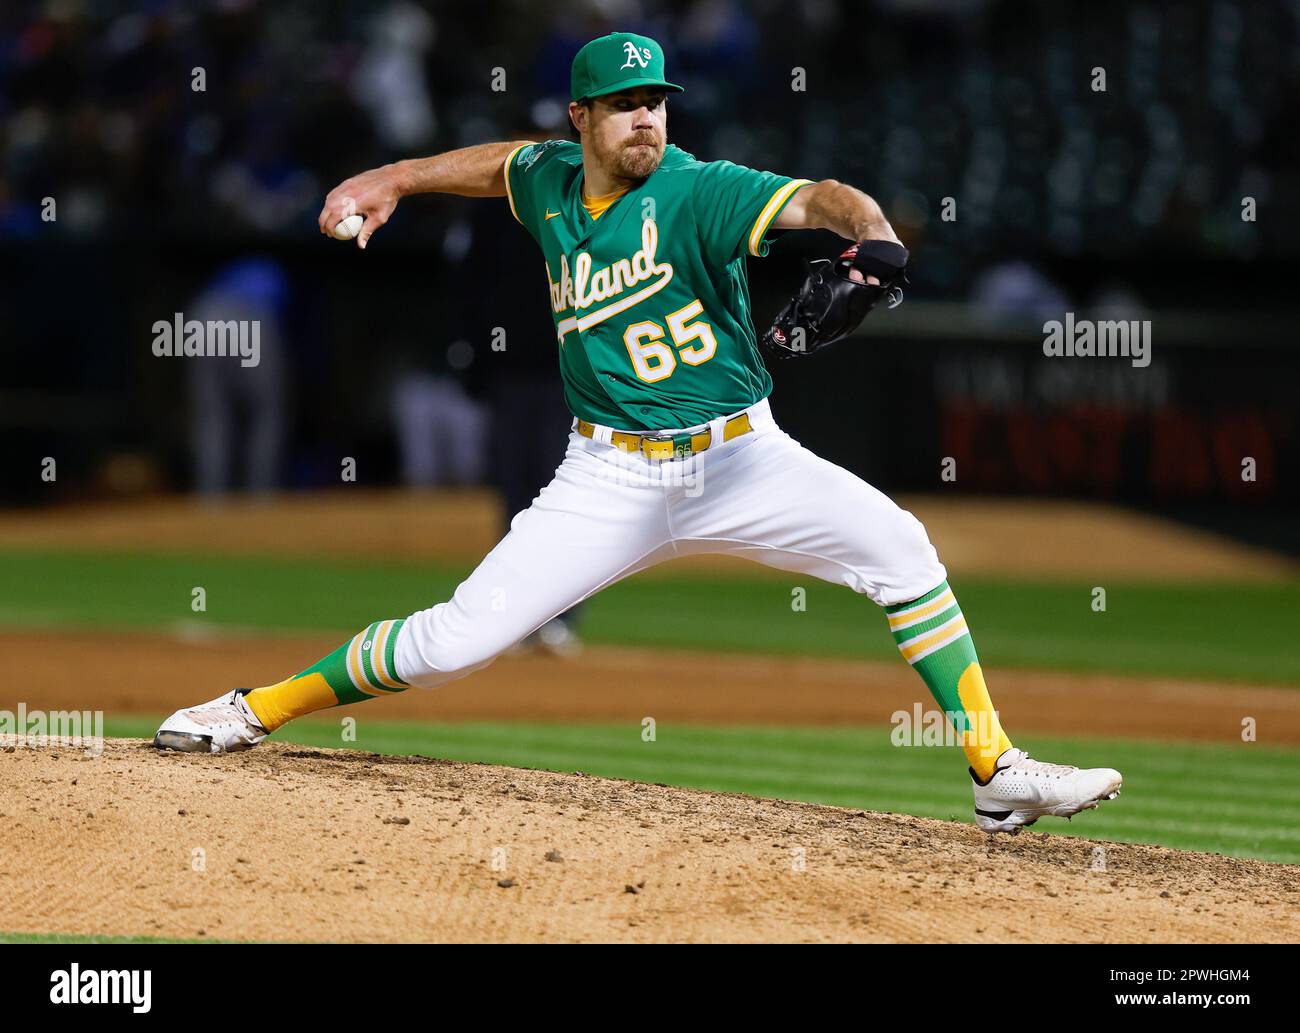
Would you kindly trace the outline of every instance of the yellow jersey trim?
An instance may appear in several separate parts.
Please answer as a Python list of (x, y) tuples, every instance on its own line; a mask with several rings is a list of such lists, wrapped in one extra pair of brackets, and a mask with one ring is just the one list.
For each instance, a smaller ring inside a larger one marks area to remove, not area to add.
[(531, 142), (519, 146), (512, 150), (505, 160), (503, 170), (508, 201), (512, 214), (520, 224), (526, 226), (517, 211), (510, 181), (510, 167), (515, 157), (524, 147), (532, 146)]
[(772, 222), (796, 190), (813, 182), (806, 179), (796, 179), (784, 185), (776, 191), (761, 211), (752, 228), (748, 238), (748, 253), (758, 258), (758, 247)]

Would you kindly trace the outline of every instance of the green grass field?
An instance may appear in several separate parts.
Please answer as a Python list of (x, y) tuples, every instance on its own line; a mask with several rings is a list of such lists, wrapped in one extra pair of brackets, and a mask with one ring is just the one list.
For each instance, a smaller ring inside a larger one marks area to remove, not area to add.
[[(956, 749), (895, 748), (883, 728), (659, 727), (657, 743), (643, 743), (638, 727), (568, 724), (453, 724), (361, 722), (358, 743), (342, 743), (336, 721), (298, 721), (278, 736), (294, 742), (592, 774), (970, 822), (971, 800), (962, 757)], [(115, 553), (0, 551), (0, 627), (171, 631), (196, 622), (271, 634), (304, 630), (336, 632), (340, 640), (376, 617), (402, 615), (447, 597), (466, 570), (437, 565)], [(1092, 612), (1092, 584), (1007, 582), (970, 578), (955, 585), (988, 665), (1300, 685), (1300, 584), (1107, 584), (1107, 612)], [(1035, 738), (1020, 744), (1047, 758), (1123, 769), (1127, 783), (1120, 799), (1071, 823), (1043, 822), (1052, 833), (1141, 842), (1300, 864), (1300, 751), (1267, 747)], [(845, 589), (787, 575), (756, 578), (642, 578), (619, 583), (590, 602), (583, 635), (593, 643), (897, 660), (895, 647), (875, 606)], [(157, 718), (109, 718), (109, 734), (150, 737)], [(657, 614), (654, 643), (629, 635), (646, 612)], [(207, 612), (191, 612), (191, 589), (206, 589)], [(807, 588), (806, 611), (791, 610), (791, 588)]]
[[(658, 727), (656, 742), (642, 742), (640, 725), (507, 724), (358, 721), (356, 742), (342, 742), (339, 723), (308, 718), (285, 728), (275, 739), (310, 745), (562, 771), (579, 771), (607, 777), (972, 822), (972, 800), (963, 756), (957, 748), (910, 748), (891, 745), (887, 728)], [(1020, 744), (1043, 757), (1089, 766), (1115, 766), (1125, 773), (1125, 788), (1120, 798), (1070, 822), (1042, 820), (1034, 831), (1168, 846), (1300, 864), (1300, 754), (1246, 743), (1240, 746), (1035, 737)], [(145, 718), (109, 719), (106, 734), (150, 738), (159, 721)]]
[[(342, 638), (378, 617), (403, 615), (448, 597), (466, 570), (431, 565), (139, 554), (0, 551), (0, 627), (154, 628), (164, 632), (193, 622), (266, 631), (333, 630)], [(1004, 582), (970, 578), (955, 585), (986, 665), (1300, 685), (1300, 583), (1215, 585), (1107, 584), (1107, 611), (1092, 612), (1092, 584)], [(779, 575), (768, 578), (631, 579), (606, 590), (589, 604), (582, 633), (591, 643), (634, 644), (628, 632), (646, 612), (656, 613), (655, 642), (672, 648), (892, 659), (898, 654), (875, 605), (846, 589), (807, 579)], [(206, 590), (207, 612), (191, 612), (191, 590), (198, 585)], [(806, 611), (792, 610), (791, 588), (807, 588)]]

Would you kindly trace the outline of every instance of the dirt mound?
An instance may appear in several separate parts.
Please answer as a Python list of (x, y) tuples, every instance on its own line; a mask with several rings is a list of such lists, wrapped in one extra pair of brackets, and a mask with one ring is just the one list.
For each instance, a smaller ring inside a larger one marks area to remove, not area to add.
[(286, 940), (797, 941), (1147, 941), (1300, 940), (1300, 868), (1223, 857), (1034, 834), (992, 839), (965, 825), (562, 774), (268, 744), (249, 753), (218, 757), (159, 755), (142, 741), (120, 740), (94, 758), (70, 747), (0, 751), (0, 801), (6, 833), (0, 840), (0, 882), (6, 931)]

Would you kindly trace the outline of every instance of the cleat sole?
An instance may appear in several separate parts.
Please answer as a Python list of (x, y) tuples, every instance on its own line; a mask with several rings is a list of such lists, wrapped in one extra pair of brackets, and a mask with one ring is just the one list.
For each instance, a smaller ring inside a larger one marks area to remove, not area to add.
[(154, 737), (153, 744), (158, 750), (192, 753), (202, 753), (206, 754), (212, 752), (212, 740), (210, 736), (203, 736), (186, 733), (160, 730)]

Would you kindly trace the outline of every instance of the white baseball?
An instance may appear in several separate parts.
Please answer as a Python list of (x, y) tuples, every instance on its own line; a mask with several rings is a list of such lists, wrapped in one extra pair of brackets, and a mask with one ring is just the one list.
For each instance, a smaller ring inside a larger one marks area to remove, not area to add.
[(335, 226), (333, 234), (336, 239), (343, 240), (350, 240), (355, 238), (360, 231), (365, 217), (359, 214), (355, 214), (346, 217)]

